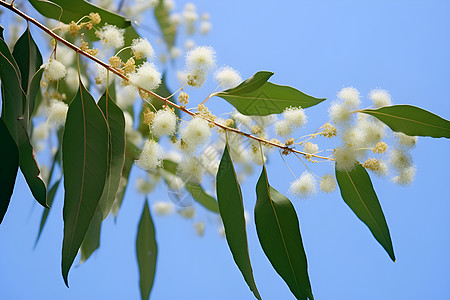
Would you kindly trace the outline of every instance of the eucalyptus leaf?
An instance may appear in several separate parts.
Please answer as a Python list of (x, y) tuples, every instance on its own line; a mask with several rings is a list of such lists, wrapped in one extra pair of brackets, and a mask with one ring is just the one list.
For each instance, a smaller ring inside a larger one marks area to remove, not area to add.
[(5, 214), (8, 208), (15, 184), (18, 169), (19, 161), (19, 154), (17, 146), (8, 129), (2, 118), (0, 118), (0, 139), (2, 144), (0, 148), (0, 180), (1, 184), (0, 195), (0, 225), (2, 222)]
[(177, 26), (170, 20), (169, 16), (170, 12), (167, 7), (164, 3), (164, 0), (159, 0), (157, 4), (154, 9), (154, 14), (156, 19), (159, 26), (165, 42), (169, 50), (174, 46), (175, 42), (176, 32)]
[(36, 247), (41, 235), (51, 209), (55, 195), (60, 184), (61, 180), (62, 179), (58, 179), (48, 191), (47, 197), (47, 201), (49, 208), (44, 208), (44, 210), (42, 214), (38, 233), (35, 243), (34, 247)]
[(312, 294), (311, 287), (307, 270), (307, 261), (305, 252), (303, 246), (297, 215), (293, 206), (289, 199), (270, 186), (268, 182), (265, 166), (263, 166), (262, 172), (256, 187), (257, 199), (255, 207), (255, 220), (258, 238), (265, 254), (278, 274), (282, 277), (289, 287), (294, 296), (299, 300), (314, 299)]
[(214, 197), (213, 197), (204, 191), (203, 187), (199, 184), (192, 184), (188, 183), (184, 186), (187, 190), (197, 202), (210, 211), (215, 213), (219, 213), (219, 209), (218, 204)]
[(98, 105), (104, 114), (110, 130), (110, 144), (109, 151), (110, 155), (109, 166), (105, 185), (102, 196), (99, 203), (99, 208), (102, 214), (102, 219), (106, 218), (111, 210), (118, 190), (125, 159), (125, 121), (123, 112), (115, 103), (110, 96), (110, 95), (105, 92), (98, 102)]
[(341, 193), (342, 197), (345, 202), (362, 222), (366, 224), (375, 238), (383, 247), (389, 255), (391, 259), (395, 262), (395, 256), (389, 230), (380, 204), (367, 171), (358, 163), (352, 170), (335, 170), (337, 180)]
[(106, 10), (100, 7), (83, 0), (47, 0), (43, 1), (39, 0), (28, 0), (39, 13), (48, 18), (59, 20), (64, 23), (68, 24), (72, 21), (76, 22), (83, 17), (88, 15), (92, 12), (100, 14), (101, 22), (96, 26), (101, 27), (106, 23), (115, 25), (120, 28), (125, 28), (131, 25), (131, 21), (124, 17)]
[(148, 205), (148, 202), (146, 198), (144, 207), (139, 224), (138, 229), (136, 243), (136, 251), (140, 277), (139, 277), (141, 296), (141, 300), (148, 300), (153, 285), (156, 268), (156, 261), (158, 252), (155, 233), (155, 230)]
[(45, 184), (40, 176), (40, 172), (30, 140), (27, 131), (28, 120), (24, 115), (24, 107), (26, 104), (26, 97), (21, 85), (21, 77), (20, 70), (15, 60), (9, 50), (4, 40), (0, 39), (0, 73), (2, 92), (2, 117), (19, 150), (19, 166), (34, 197), (42, 206), (47, 207), (46, 202), (46, 188)]
[(102, 220), (102, 213), (100, 209), (97, 209), (92, 219), (87, 232), (81, 245), (80, 250), (80, 260), (79, 264), (84, 263), (93, 253), (96, 250), (100, 247), (100, 236)]
[(410, 136), (427, 136), (437, 138), (445, 137), (446, 138), (450, 138), (450, 121), (444, 119), (439, 116), (418, 107), (407, 105), (395, 105), (391, 106), (387, 106), (376, 109), (365, 109), (360, 111), (360, 112), (371, 115), (375, 117), (390, 127), (393, 131), (400, 132)]
[(274, 73), (265, 71), (259, 72), (236, 87), (231, 89), (216, 93), (213, 95), (223, 98), (235, 107), (241, 114), (248, 115), (263, 116), (282, 113), (286, 108), (293, 107), (298, 107), (307, 108), (316, 105), (325, 100), (310, 96), (294, 88), (288, 86), (278, 85), (267, 81)]
[(241, 189), (237, 179), (234, 167), (228, 149), (226, 144), (222, 158), (220, 162), (218, 172), (216, 178), (216, 191), (220, 214), (225, 230), (225, 235), (235, 262), (242, 274), (247, 284), (257, 299), (262, 299), (255, 284), (249, 255), (243, 201)]
[(71, 103), (68, 111), (62, 145), (62, 154), (65, 192), (63, 213), (64, 225), (64, 234), (62, 252), (62, 274), (65, 282), (68, 287), (68, 273), (71, 267), (91, 222), (103, 191), (107, 173), (108, 135), (109, 133), (106, 121), (101, 111), (90, 94), (80, 81), (79, 91)]

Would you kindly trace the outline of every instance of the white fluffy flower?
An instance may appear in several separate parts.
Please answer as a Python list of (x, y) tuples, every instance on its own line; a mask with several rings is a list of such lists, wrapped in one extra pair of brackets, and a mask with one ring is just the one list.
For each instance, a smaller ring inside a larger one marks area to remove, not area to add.
[(200, 117), (195, 117), (185, 126), (180, 130), (180, 136), (182, 140), (186, 146), (186, 150), (190, 151), (194, 151), (197, 146), (202, 144), (206, 142), (210, 138), (211, 134), (211, 130), (209, 126), (209, 122), (204, 119)]
[(403, 146), (407, 148), (411, 148), (415, 146), (417, 142), (418, 138), (417, 136), (410, 136), (405, 134), (401, 132), (394, 132), (394, 134), (397, 139), (397, 140), (401, 146)]
[(225, 89), (227, 89), (235, 87), (241, 83), (242, 79), (238, 72), (232, 68), (228, 66), (221, 68), (215, 72), (215, 79), (219, 84), (219, 85)]
[(127, 85), (127, 86), (122, 87), (118, 90), (116, 98), (116, 102), (119, 107), (123, 109), (125, 109), (133, 105), (137, 97), (137, 90), (135, 86), (131, 85)]
[(151, 124), (151, 131), (155, 136), (160, 137), (164, 135), (172, 135), (175, 133), (177, 121), (177, 118), (173, 111), (169, 109), (161, 109), (156, 113), (154, 118)]
[(316, 193), (316, 180), (313, 176), (313, 175), (306, 171), (304, 171), (300, 177), (298, 179), (291, 183), (290, 190), (291, 193), (300, 198), (307, 198), (312, 195)]
[(250, 157), (254, 163), (258, 165), (262, 165), (267, 161), (267, 157), (263, 154), (261, 154), (261, 151), (259, 147), (252, 147), (252, 149), (250, 152)]
[(138, 160), (135, 161), (137, 165), (141, 168), (145, 170), (150, 170), (155, 169), (162, 164), (163, 151), (162, 147), (156, 142), (153, 140), (146, 140), (143, 146), (142, 152), (140, 154)]
[(130, 80), (135, 86), (151, 91), (155, 89), (160, 85), (161, 81), (161, 73), (158, 72), (156, 68), (153, 64), (148, 62), (144, 62), (137, 70), (137, 71), (129, 76)]
[(198, 19), (198, 15), (195, 10), (184, 10), (182, 13), (183, 18), (185, 23), (189, 26), (189, 25), (193, 25), (194, 22)]
[(327, 174), (323, 176), (320, 182), (320, 190), (326, 193), (330, 193), (334, 191), (336, 188), (336, 180), (334, 175), (331, 174)]
[(170, 56), (172, 59), (176, 59), (182, 55), (182, 53), (181, 49), (176, 47), (172, 47), (170, 50)]
[(351, 115), (351, 110), (345, 105), (337, 103), (333, 103), (335, 104), (332, 104), (329, 110), (329, 115), (330, 117), (336, 125), (342, 124), (347, 122), (350, 121), (352, 114)]
[(211, 22), (207, 21), (202, 21), (200, 24), (200, 32), (203, 36), (204, 35), (208, 34), (211, 30), (212, 26)]
[(252, 118), (249, 116), (244, 115), (238, 112), (239, 111), (235, 111), (231, 113), (231, 117), (239, 124), (241, 124), (248, 128), (249, 129), (251, 129), (252, 125)]
[(399, 174), (393, 178), (392, 179), (394, 183), (401, 185), (408, 185), (412, 183), (414, 179), (416, 171), (416, 170), (415, 166), (410, 166), (399, 172)]
[(69, 48), (65, 46), (61, 46), (59, 44), (56, 53), (56, 59), (64, 65), (67, 66), (69, 66), (73, 64), (75, 60), (76, 55), (75, 54), (76, 52)]
[(308, 142), (304, 144), (303, 151), (304, 152), (311, 154), (314, 154), (318, 152), (319, 148), (319, 146), (318, 145), (311, 142)]
[[(116, 77), (116, 75), (105, 68), (103, 66), (96, 64), (95, 67), (95, 71), (96, 75), (94, 79), (95, 79), (96, 84), (102, 85), (106, 86), (107, 83), (111, 84)], [(81, 80), (84, 82), (87, 82), (83, 80)], [(109, 71), (109, 75), (108, 73)]]
[(156, 215), (165, 216), (172, 214), (174, 211), (174, 207), (173, 203), (165, 201), (159, 201), (155, 203), (154, 203), (152, 207), (152, 208)]
[(143, 178), (139, 177), (136, 181), (135, 183), (135, 187), (138, 192), (145, 195), (151, 192), (154, 188), (154, 184), (151, 182)]
[(96, 34), (101, 40), (102, 45), (107, 46), (105, 47), (119, 48), (123, 46), (124, 44), (124, 34), (125, 30), (123, 29), (119, 29), (117, 26), (113, 25), (105, 25), (98, 31), (96, 31)]
[(300, 107), (289, 107), (284, 110), (283, 115), (285, 120), (291, 125), (295, 127), (300, 127), (306, 124), (307, 120), (307, 118), (304, 111), (305, 110)]
[(374, 106), (378, 108), (380, 107), (387, 106), (392, 104), (391, 100), (391, 96), (387, 90), (377, 89), (375, 89), (371, 91), (370, 90), (369, 97), (373, 102)]
[(194, 227), (196, 231), (196, 232), (199, 236), (203, 236), (204, 235), (205, 227), (205, 222), (201, 221), (197, 221), (199, 222), (194, 223)]
[(50, 58), (49, 62), (48, 62), (42, 65), (41, 68), (44, 68), (44, 77), (49, 81), (58, 80), (62, 78), (66, 75), (66, 69), (64, 65), (60, 62), (55, 59)]
[(280, 120), (282, 121), (277, 121), (275, 124), (275, 133), (280, 136), (285, 137), (287, 137), (291, 135), (293, 130), (293, 128), (289, 122), (285, 120)]
[(183, 179), (188, 182), (195, 183), (201, 183), (203, 176), (204, 168), (201, 162), (201, 160), (195, 157), (191, 156), (184, 158), (178, 165), (178, 172)]
[(356, 155), (355, 151), (352, 149), (348, 147), (342, 146), (344, 147), (339, 147), (335, 149), (334, 154), (335, 159), (336, 167), (339, 170), (350, 170), (354, 168), (357, 162)]
[(154, 52), (153, 48), (146, 38), (139, 38), (133, 40), (131, 48), (134, 55), (136, 59), (141, 59), (145, 57), (145, 58), (152, 59), (154, 56)]
[(51, 99), (50, 101), (50, 105), (48, 109), (48, 117), (47, 121), (50, 127), (53, 128), (57, 129), (65, 124), (66, 119), (68, 110), (68, 105), (65, 103), (61, 101), (55, 99)]
[(389, 162), (393, 167), (395, 169), (399, 171), (405, 170), (405, 169), (409, 168), (412, 164), (412, 157), (408, 152), (398, 149), (393, 149), (390, 154), (390, 157)]
[(181, 215), (183, 217), (187, 219), (192, 219), (195, 215), (195, 208), (193, 206), (189, 206), (191, 207), (188, 207), (177, 210), (177, 213)]
[(169, 20), (170, 24), (175, 25), (173, 26), (178, 26), (181, 22), (181, 15), (178, 13), (173, 13), (169, 16)]
[(188, 70), (200, 70), (209, 71), (215, 67), (215, 52), (212, 47), (202, 46), (198, 46), (186, 53), (186, 66)]
[(49, 126), (47, 122), (42, 122), (35, 126), (34, 125), (32, 136), (33, 140), (40, 140), (47, 139), (49, 135)]
[(190, 39), (188, 40), (186, 40), (184, 44), (184, 46), (186, 50), (190, 50), (194, 48), (196, 44), (195, 41), (194, 41)]
[(177, 71), (176, 74), (177, 79), (180, 85), (183, 85), (187, 83), (187, 78), (188, 74), (185, 72), (181, 71)]
[(361, 102), (359, 98), (359, 91), (356, 89), (352, 87), (346, 87), (341, 90), (337, 95), (339, 99), (343, 100), (344, 105), (348, 106), (351, 109), (357, 108), (360, 103)]
[(169, 12), (173, 10), (176, 6), (175, 2), (172, 0), (165, 0), (163, 1), (164, 7), (165, 9), (169, 11)]

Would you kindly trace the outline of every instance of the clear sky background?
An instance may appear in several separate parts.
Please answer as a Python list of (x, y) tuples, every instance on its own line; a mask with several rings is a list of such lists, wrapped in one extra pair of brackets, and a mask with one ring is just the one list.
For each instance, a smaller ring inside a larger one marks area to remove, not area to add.
[[(327, 110), (337, 91), (346, 86), (355, 86), (365, 97), (371, 89), (379, 87), (389, 90), (395, 103), (417, 105), (450, 120), (450, 3), (446, 1), (344, 1), (203, 1), (195, 2), (200, 12), (207, 11), (212, 15), (213, 29), (210, 35), (196, 39), (199, 44), (211, 45), (217, 51), (218, 65), (232, 65), (245, 79), (261, 69), (275, 72), (272, 82), (293, 86), (316, 97), (327, 97), (328, 101), (307, 110), (309, 122), (304, 132), (313, 131), (328, 120)], [(412, 153), (418, 170), (415, 182), (409, 187), (399, 187), (384, 179), (372, 178), (389, 226), (397, 260), (394, 264), (368, 230), (343, 202), (338, 191), (328, 195), (320, 193), (309, 201), (296, 200), (287, 192), (293, 176), (275, 154), (268, 165), (269, 182), (292, 200), (299, 217), (304, 246), (308, 258), (310, 278), (315, 299), (378, 300), (450, 299), (450, 194), (449, 190), (450, 142), (444, 139), (421, 138)], [(23, 178), (19, 175), (9, 209), (0, 228), (0, 299), (140, 299), (135, 244), (137, 227), (145, 196), (137, 194), (134, 188), (129, 188), (116, 223), (111, 216), (103, 223), (100, 248), (87, 262), (76, 268), (77, 261), (69, 274), (70, 288), (65, 288), (60, 269), (63, 222), (62, 217), (63, 189), (59, 190), (40, 242), (33, 251), (42, 209), (35, 204)], [(191, 222), (176, 215), (160, 217), (153, 214), (159, 249), (156, 278), (150, 299), (254, 299), (233, 260), (225, 240), (217, 234), (217, 217), (197, 205), (196, 219), (206, 222), (205, 236), (198, 237)], [(256, 282), (263, 299), (294, 299), (286, 285), (273, 269), (259, 246), (252, 217), (248, 229), (249, 248)], [(242, 187), (246, 209), (252, 213), (256, 197), (254, 188), (261, 168), (255, 167), (255, 176), (248, 178)], [(167, 188), (161, 184), (149, 198), (150, 203), (168, 199)], [(216, 113), (231, 111), (231, 107), (215, 97), (208, 102)], [(292, 159), (287, 162), (298, 177), (304, 171), (304, 166)], [(207, 95), (208, 88), (198, 92), (198, 101)], [(322, 165), (320, 169), (332, 171), (332, 165)], [(177, 1), (177, 11), (181, 10), (185, 2)], [(170, 80), (171, 89), (176, 88), (176, 80)], [(157, 39), (142, 31), (152, 42)], [(132, 178), (143, 174), (135, 171)], [(9, 24), (2, 24), (7, 32)]]

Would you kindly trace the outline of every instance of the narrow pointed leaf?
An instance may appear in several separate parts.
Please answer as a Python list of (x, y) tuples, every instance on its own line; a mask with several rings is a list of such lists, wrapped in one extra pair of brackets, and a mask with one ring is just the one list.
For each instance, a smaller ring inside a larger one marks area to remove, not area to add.
[(34, 116), (36, 107), (38, 106), (38, 97), (42, 97), (40, 88), (40, 84), (44, 70), (43, 68), (37, 71), (33, 76), (30, 83), (26, 97), (26, 102), (28, 106), (28, 111), (29, 119), (30, 119)]
[(84, 16), (88, 15), (92, 12), (100, 14), (101, 20), (100, 24), (95, 26), (101, 27), (106, 23), (115, 25), (121, 28), (125, 28), (131, 25), (131, 21), (117, 14), (108, 11), (102, 8), (83, 0), (48, 0), (44, 1), (36, 0), (29, 0), (29, 1), (37, 11), (45, 17), (55, 19), (68, 24), (72, 21), (76, 22)]
[(21, 170), (34, 197), (42, 206), (47, 207), (46, 202), (46, 188), (45, 184), (40, 176), (40, 172), (27, 131), (28, 119), (24, 117), (23, 110), (26, 100), (25, 94), (21, 85), (21, 75), (17, 64), (4, 41), (0, 38), (0, 73), (2, 92), (2, 117), (11, 135), (17, 144), (19, 151), (19, 165)]
[(218, 204), (214, 197), (213, 197), (207, 193), (205, 191), (201, 185), (197, 184), (190, 184), (188, 183), (184, 186), (187, 190), (197, 202), (210, 211), (215, 213), (219, 213), (219, 209)]
[(24, 33), (19, 38), (14, 46), (13, 53), (12, 53), (17, 63), (21, 73), (22, 80), (21, 85), (25, 93), (27, 93), (29, 85), (32, 79), (35, 74), (40, 68), (43, 62), (42, 56), (36, 44), (31, 35), (28, 26)]
[(119, 182), (119, 186), (117, 194), (112, 207), (112, 211), (116, 219), (118, 214), (118, 213), (122, 204), (126, 190), (128, 186), (128, 179), (135, 160), (137, 159), (139, 153), (139, 149), (129, 141), (125, 141), (125, 158), (124, 165), (121, 178)]
[(294, 88), (287, 86), (278, 85), (267, 81), (273, 73), (269, 72), (258, 72), (251, 78), (245, 81), (235, 88), (214, 94), (224, 99), (234, 106), (239, 112), (245, 115), (253, 115), (262, 116), (281, 113), (287, 108), (292, 106), (306, 108), (316, 105), (325, 100), (310, 96)]
[(274, 268), (287, 284), (295, 297), (300, 300), (313, 299), (307, 268), (307, 261), (305, 252), (303, 246), (297, 215), (291, 201), (269, 185), (265, 168), (264, 166), (256, 187), (257, 199), (255, 210), (255, 220), (258, 237), (261, 245), (266, 255)]
[(62, 154), (65, 192), (63, 213), (64, 225), (64, 234), (62, 252), (62, 275), (67, 286), (68, 284), (68, 273), (80, 247), (95, 212), (103, 190), (106, 178), (107, 168), (108, 138), (108, 129), (106, 121), (101, 111), (90, 94), (80, 82), (80, 87), (68, 110), (62, 145)]
[(171, 49), (175, 43), (176, 31), (177, 27), (169, 18), (170, 12), (165, 4), (163, 0), (159, 0), (157, 4), (154, 9), (154, 14), (162, 34), (167, 47), (167, 49)]
[(139, 282), (142, 300), (148, 300), (153, 285), (156, 268), (157, 251), (158, 253), (154, 225), (150, 213), (150, 212), (146, 198), (144, 208), (141, 217), (138, 228), (136, 243), (136, 249), (140, 278)]
[(357, 164), (355, 168), (351, 171), (343, 170), (341, 171), (337, 169), (335, 171), (337, 180), (341, 193), (342, 197), (345, 202), (362, 222), (366, 224), (375, 238), (383, 247), (389, 255), (392, 260), (395, 261), (395, 256), (389, 230), (380, 203), (374, 190), (369, 176), (366, 170), (361, 165)]
[(98, 105), (104, 114), (110, 130), (110, 156), (109, 167), (105, 184), (105, 187), (99, 204), (99, 208), (102, 214), (102, 218), (105, 219), (111, 210), (118, 190), (125, 159), (125, 121), (123, 112), (114, 102), (110, 96), (105, 93), (99, 100)]
[(10, 199), (13, 192), (18, 169), (19, 159), (19, 154), (17, 146), (8, 129), (2, 118), (0, 118), (0, 138), (1, 142), (0, 153), (0, 181), (1, 185), (0, 192), (0, 225), (2, 222), (5, 214), (9, 205)]
[(80, 258), (80, 264), (84, 263), (93, 253), (96, 250), (100, 247), (100, 236), (102, 220), (102, 213), (98, 208), (92, 219), (87, 232), (81, 245), (80, 250), (81, 257)]
[(61, 179), (58, 179), (49, 190), (47, 196), (47, 201), (49, 208), (45, 208), (41, 217), (40, 225), (37, 237), (34, 246), (36, 247), (41, 235), (51, 209), (53, 202), (55, 196), (58, 188), (61, 181)]
[(244, 209), (241, 189), (237, 179), (233, 164), (228, 149), (228, 145), (226, 145), (219, 167), (216, 179), (216, 190), (220, 214), (224, 225), (226, 238), (235, 262), (242, 274), (247, 284), (257, 299), (262, 299), (259, 293), (254, 280), (253, 273), (249, 256), (246, 229), (246, 224), (244, 216)]
[(423, 109), (409, 105), (394, 105), (392, 106), (387, 106), (376, 109), (369, 109), (361, 110), (360, 112), (374, 116), (387, 125), (394, 131), (403, 133), (412, 136), (427, 136), (437, 138), (445, 137), (446, 138), (450, 138), (450, 121), (442, 118), (441, 117)]

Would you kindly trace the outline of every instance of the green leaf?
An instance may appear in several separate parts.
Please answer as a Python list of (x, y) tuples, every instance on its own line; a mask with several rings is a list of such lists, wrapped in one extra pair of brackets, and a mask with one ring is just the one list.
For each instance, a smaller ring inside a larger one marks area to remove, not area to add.
[(24, 118), (23, 113), (23, 108), (25, 104), (25, 94), (21, 86), (21, 75), (17, 64), (4, 41), (0, 38), (0, 73), (2, 92), (2, 117), (11, 135), (17, 144), (19, 151), (19, 165), (21, 170), (34, 197), (42, 206), (47, 207), (46, 202), (46, 186), (42, 179), (39, 177), (40, 171), (36, 161), (34, 153), (27, 131), (28, 119)]
[(36, 247), (41, 235), (46, 222), (52, 205), (57, 190), (62, 179), (58, 179), (49, 190), (47, 196), (47, 201), (48, 205), (50, 208), (45, 208), (41, 217), (40, 225), (37, 237), (35, 243), (34, 247)]
[(337, 180), (341, 193), (343, 199), (360, 220), (366, 224), (375, 238), (383, 247), (389, 255), (391, 259), (395, 262), (395, 257), (390, 235), (389, 231), (383, 212), (376, 194), (374, 190), (369, 176), (366, 170), (358, 163), (355, 168), (350, 171), (345, 170), (341, 171), (337, 169), (335, 171)]
[(19, 38), (14, 46), (13, 52), (12, 54), (17, 63), (21, 73), (22, 80), (21, 85), (25, 93), (28, 93), (28, 88), (34, 75), (40, 68), (43, 62), (42, 56), (36, 44), (31, 35), (29, 28), (27, 28), (20, 38)]
[(102, 218), (102, 212), (98, 209), (97, 209), (92, 219), (87, 232), (81, 245), (80, 250), (80, 260), (79, 264), (84, 263), (93, 253), (96, 250), (100, 247), (100, 237)]
[(148, 300), (153, 285), (156, 268), (157, 251), (158, 252), (155, 234), (155, 228), (150, 213), (150, 212), (146, 198), (144, 207), (139, 224), (138, 229), (136, 243), (136, 250), (140, 276), (140, 282), (141, 300)]
[(122, 204), (128, 183), (128, 179), (135, 160), (136, 160), (139, 154), (139, 149), (134, 145), (126, 140), (125, 147), (125, 158), (124, 165), (121, 178), (119, 184), (119, 188), (114, 202), (112, 207), (112, 211), (116, 219), (117, 218), (118, 212)]
[[(196, 201), (210, 211), (215, 213), (219, 213), (219, 209), (218, 204), (214, 197), (213, 197), (204, 191), (203, 187), (199, 184), (185, 183), (185, 187), (186, 189)], [(177, 173), (178, 163), (168, 160), (163, 160), (163, 167), (160, 171), (160, 173), (163, 178), (168, 185), (175, 177)]]
[(294, 88), (287, 86), (279, 85), (266, 81), (274, 74), (270, 72), (258, 72), (252, 77), (248, 79), (235, 88), (216, 93), (215, 95), (224, 99), (234, 106), (239, 112), (245, 115), (253, 115), (262, 116), (281, 113), (287, 108), (292, 106), (306, 108), (316, 105), (325, 100), (312, 97)]
[(33, 76), (30, 83), (26, 97), (26, 102), (28, 105), (28, 115), (30, 120), (33, 116), (34, 116), (36, 107), (38, 107), (39, 102), (38, 101), (38, 97), (42, 98), (40, 86), (41, 81), (44, 70), (43, 68), (37, 71)]
[(18, 169), (19, 161), (19, 154), (17, 146), (3, 120), (0, 117), (0, 138), (1, 142), (0, 153), (0, 164), (1, 168), (0, 175), (0, 181), (1, 185), (0, 194), (0, 225), (2, 222), (5, 214), (9, 205), (10, 199), (13, 192)]
[(450, 138), (450, 121), (444, 119), (437, 115), (417, 107), (409, 105), (395, 105), (391, 106), (387, 106), (376, 109), (366, 109), (359, 111), (374, 116), (387, 125), (394, 131), (403, 133), (410, 136), (428, 136), (436, 138), (444, 137), (446, 138)]
[(289, 199), (270, 186), (268, 182), (265, 166), (264, 166), (256, 187), (257, 199), (255, 210), (255, 220), (258, 237), (264, 252), (274, 268), (287, 284), (297, 299), (313, 299), (307, 268), (307, 261), (305, 252), (303, 246), (297, 215), (293, 206)]
[(111, 210), (118, 190), (125, 159), (125, 121), (123, 112), (114, 102), (111, 98), (110, 95), (105, 92), (98, 102), (98, 104), (104, 115), (109, 126), (110, 132), (110, 156), (109, 167), (106, 181), (102, 196), (99, 203), (99, 207), (102, 214), (102, 219), (106, 218)]
[(95, 26), (101, 27), (106, 23), (115, 25), (121, 28), (125, 28), (131, 25), (131, 21), (119, 15), (106, 10), (83, 0), (48, 0), (44, 1), (40, 0), (28, 0), (39, 13), (48, 18), (59, 20), (64, 23), (68, 24), (72, 21), (76, 22), (83, 17), (88, 15), (92, 12), (101, 14), (101, 23)]
[(170, 21), (169, 16), (170, 12), (164, 4), (164, 0), (159, 0), (159, 1), (154, 10), (154, 14), (156, 19), (159, 26), (165, 42), (166, 42), (167, 48), (170, 49), (174, 46), (175, 42), (176, 32), (177, 26)]
[(229, 154), (228, 145), (226, 145), (219, 167), (216, 179), (216, 190), (220, 214), (224, 225), (226, 238), (235, 262), (242, 274), (247, 284), (257, 299), (262, 299), (257, 289), (253, 276), (253, 272), (249, 256), (246, 229), (246, 225), (244, 215), (244, 209), (241, 189), (237, 180), (235, 170), (231, 158)]
[(81, 82), (79, 90), (69, 107), (62, 144), (62, 153), (65, 193), (63, 213), (64, 225), (64, 234), (62, 252), (62, 274), (65, 282), (68, 287), (68, 273), (80, 247), (95, 212), (103, 190), (106, 178), (107, 170), (108, 138), (109, 133), (107, 124), (102, 112)]
[(198, 184), (190, 184), (188, 183), (184, 186), (187, 190), (197, 202), (210, 211), (215, 213), (219, 213), (219, 209), (218, 204), (214, 197), (205, 192), (202, 186)]

